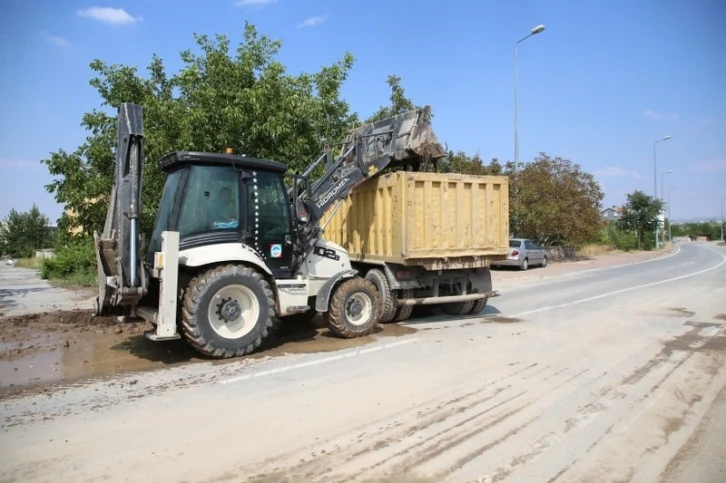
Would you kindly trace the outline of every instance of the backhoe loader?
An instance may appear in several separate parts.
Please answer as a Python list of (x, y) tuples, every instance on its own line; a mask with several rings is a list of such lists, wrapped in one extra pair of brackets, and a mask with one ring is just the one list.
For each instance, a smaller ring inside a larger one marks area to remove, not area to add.
[[(156, 341), (184, 338), (200, 353), (211, 358), (230, 358), (254, 352), (282, 318), (322, 314), (331, 331), (344, 338), (370, 335), (382, 318), (381, 295), (376, 284), (353, 268), (347, 252), (340, 246), (324, 239), (320, 219), (332, 210), (357, 186), (388, 167), (411, 166), (416, 170), (446, 155), (430, 127), (430, 110), (428, 106), (359, 127), (349, 133), (336, 156), (329, 146), (304, 173), (294, 175), (290, 188), (284, 182), (287, 166), (275, 161), (230, 153), (174, 151), (157, 160), (166, 180), (147, 249), (140, 228), (142, 178), (144, 154), (143, 109), (137, 104), (125, 103), (119, 106), (115, 174), (103, 233), (94, 232), (98, 270), (99, 292), (94, 306), (96, 315), (115, 313), (150, 321), (154, 327), (144, 335)], [(325, 172), (318, 180), (311, 177), (319, 167)], [(472, 301), (472, 294), (461, 296), (461, 300)], [(457, 302), (456, 295), (446, 301)]]

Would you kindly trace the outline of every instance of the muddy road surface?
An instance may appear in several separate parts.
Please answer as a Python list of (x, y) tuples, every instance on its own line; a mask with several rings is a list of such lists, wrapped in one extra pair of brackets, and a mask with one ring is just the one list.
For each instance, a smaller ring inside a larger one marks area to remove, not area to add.
[[(90, 289), (71, 290), (54, 287), (42, 280), (31, 270), (9, 267), (0, 260), (0, 396), (41, 389), (47, 390), (58, 382), (74, 383), (92, 378), (198, 363), (204, 360), (183, 341), (156, 343), (145, 338), (142, 333), (151, 326), (145, 323), (120, 324), (115, 317), (93, 318), (90, 312), (94, 295)], [(404, 335), (408, 329), (400, 325), (386, 325), (373, 337), (351, 340), (343, 340), (332, 336), (319, 319), (310, 324), (302, 325), (285, 324), (277, 336), (269, 339), (252, 358), (272, 357), (293, 353), (331, 352), (364, 345), (383, 337)], [(662, 252), (612, 254), (551, 264), (545, 269), (534, 269), (524, 272), (508, 269), (497, 270), (493, 274), (497, 288), (506, 291), (517, 285), (576, 275), (582, 271), (635, 263), (663, 256)]]
[(118, 481), (343, 482), (605, 481), (724, 482), (726, 451), (720, 428), (725, 428), (726, 361), (726, 249), (709, 244), (690, 244), (668, 258), (635, 265), (585, 271), (560, 278), (530, 281), (510, 288), (478, 317), (454, 318), (440, 316), (410, 320), (394, 338), (378, 334), (364, 344), (328, 352), (290, 353), (217, 363), (206, 361), (52, 386), (51, 390), (7, 395), (1, 400), (0, 481)]

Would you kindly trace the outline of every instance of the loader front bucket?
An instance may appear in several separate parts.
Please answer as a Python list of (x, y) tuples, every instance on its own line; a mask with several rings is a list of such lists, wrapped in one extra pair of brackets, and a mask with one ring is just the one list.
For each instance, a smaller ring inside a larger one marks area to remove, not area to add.
[(350, 132), (344, 150), (358, 138), (363, 146), (362, 154), (365, 162), (369, 162), (381, 156), (390, 156), (390, 165), (415, 165), (439, 159), (446, 155), (433, 130), (430, 123), (431, 111), (430, 105), (425, 107), (358, 127)]

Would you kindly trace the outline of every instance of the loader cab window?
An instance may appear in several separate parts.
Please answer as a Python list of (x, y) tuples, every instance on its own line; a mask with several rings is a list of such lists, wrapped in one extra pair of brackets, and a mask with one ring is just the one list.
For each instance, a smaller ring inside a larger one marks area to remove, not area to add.
[(230, 166), (191, 166), (180, 210), (178, 228), (181, 238), (211, 232), (238, 232), (240, 224), (239, 179), (237, 170)]

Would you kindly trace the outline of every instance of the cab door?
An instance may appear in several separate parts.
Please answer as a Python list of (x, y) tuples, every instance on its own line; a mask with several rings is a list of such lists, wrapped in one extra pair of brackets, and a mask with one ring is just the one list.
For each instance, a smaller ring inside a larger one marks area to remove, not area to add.
[(292, 274), (293, 257), (292, 228), (290, 206), (281, 174), (273, 172), (250, 170), (245, 180), (247, 223), (246, 243), (258, 252), (272, 272), (275, 277), (282, 279), (291, 278)]

